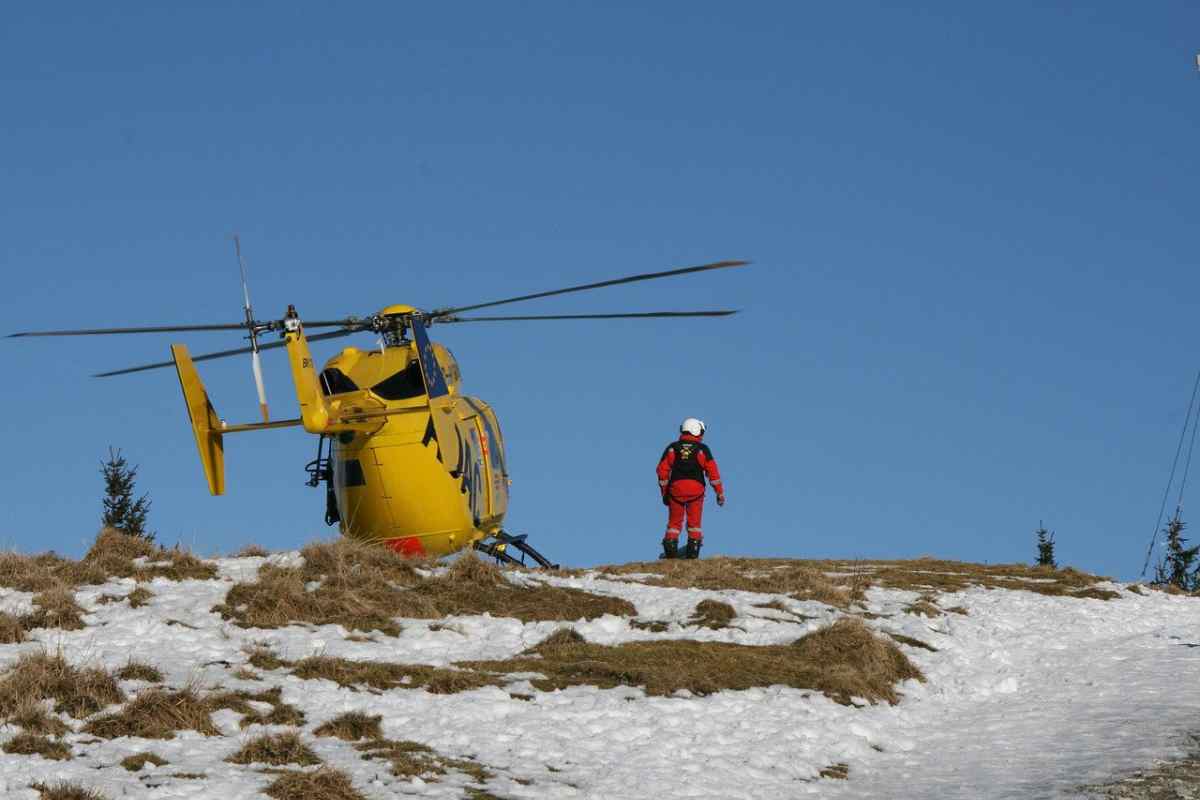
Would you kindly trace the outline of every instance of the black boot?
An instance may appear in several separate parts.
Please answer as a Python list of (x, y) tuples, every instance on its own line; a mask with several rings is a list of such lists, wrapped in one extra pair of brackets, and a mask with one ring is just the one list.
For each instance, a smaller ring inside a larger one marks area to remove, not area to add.
[(665, 559), (675, 559), (679, 558), (678, 547), (678, 543), (676, 539), (671, 539), (665, 538), (662, 540), (663, 552), (660, 558)]
[(702, 545), (702, 539), (689, 538), (686, 547), (684, 555), (682, 557), (686, 559), (697, 559)]

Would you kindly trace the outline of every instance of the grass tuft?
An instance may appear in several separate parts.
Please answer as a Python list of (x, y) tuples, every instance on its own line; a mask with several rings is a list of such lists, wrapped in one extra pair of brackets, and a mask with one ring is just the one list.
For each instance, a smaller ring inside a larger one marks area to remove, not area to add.
[(838, 779), (843, 780), (848, 779), (849, 773), (849, 766), (844, 763), (835, 763), (820, 770), (819, 774), (821, 778), (832, 779)]
[(894, 684), (910, 678), (923, 680), (922, 674), (892, 642), (874, 636), (860, 620), (845, 617), (826, 628), (807, 635), (788, 645), (756, 646), (685, 640), (629, 642), (614, 646), (591, 644), (572, 629), (560, 630), (521, 655), (502, 661), (476, 661), (458, 665), (487, 673), (532, 672), (543, 676), (530, 680), (536, 688), (547, 691), (578, 685), (593, 685), (602, 688), (639, 685), (651, 696), (668, 696), (684, 689), (697, 696), (729, 689), (738, 690), (775, 685), (817, 690), (846, 705), (856, 696), (871, 701), (898, 702)]
[(731, 589), (753, 592), (789, 595), (801, 600), (813, 600), (844, 609), (861, 594), (861, 589), (849, 581), (841, 585), (810, 563), (788, 560), (715, 557), (695, 560), (663, 560), (655, 562), (638, 562), (617, 566), (601, 567), (602, 572), (617, 575), (628, 573), (651, 573), (661, 576), (656, 585), (714, 590)]
[(75, 600), (73, 590), (65, 585), (59, 585), (47, 589), (34, 597), (35, 611), (20, 618), (20, 623), (27, 631), (39, 628), (57, 628), (65, 630), (79, 630), (85, 627), (81, 617), (84, 611)]
[(927, 650), (933, 652), (937, 652), (938, 648), (918, 639), (901, 634), (887, 632), (887, 635), (897, 642), (913, 647)]
[(933, 618), (943, 615), (942, 609), (932, 602), (930, 597), (923, 596), (904, 608), (905, 613)]
[(127, 771), (136, 772), (144, 768), (147, 763), (157, 766), (162, 766), (170, 763), (153, 752), (145, 752), (123, 758), (120, 763)]
[(5, 612), (0, 612), (0, 644), (15, 644), (25, 641), (26, 635), (26, 631), (20, 620), (16, 617)]
[[(210, 710), (227, 709), (243, 715), (240, 725), (243, 729), (253, 724), (299, 726), (305, 724), (305, 715), (297, 708), (283, 701), (281, 686), (255, 693), (247, 692), (224, 692), (210, 695), (204, 699)], [(264, 713), (255, 709), (249, 702), (265, 703), (272, 706), (272, 711)]]
[(396, 617), (435, 619), (449, 615), (486, 613), (529, 621), (591, 619), (607, 614), (633, 616), (636, 610), (626, 601), (548, 585), (518, 586), (507, 580), (498, 568), (477, 558), (473, 552), (464, 553), (439, 577), (425, 577), (416, 568), (433, 566), (431, 562), (408, 560), (387, 548), (346, 539), (311, 545), (303, 549), (304, 566), (288, 568), (268, 564), (261, 567), (256, 582), (236, 584), (213, 610), (242, 627), (276, 628), (297, 622), (340, 625), (351, 630), (398, 636), (401, 630)]
[(363, 685), (384, 690), (397, 688), (412, 689), (422, 688), (434, 694), (450, 694), (492, 685), (499, 685), (499, 678), (473, 671), (418, 665), (383, 662), (363, 662), (325, 656), (313, 656), (291, 664), (292, 675), (305, 680), (326, 679), (345, 687)]
[(109, 740), (125, 736), (153, 739), (171, 739), (178, 730), (194, 730), (204, 735), (215, 736), (220, 734), (211, 721), (209, 705), (192, 690), (169, 691), (158, 689), (151, 689), (141, 693), (121, 710), (92, 720), (84, 727), (83, 731)]
[(323, 800), (365, 800), (361, 794), (355, 789), (351, 780), (344, 772), (327, 767), (311, 772), (287, 772), (277, 777), (275, 781), (263, 790), (263, 793), (277, 800), (312, 800), (316, 798)]
[(262, 645), (256, 645), (250, 650), (249, 654), (248, 663), (256, 668), (268, 671), (287, 667), (289, 663), (280, 659), (267, 647)]
[[(243, 715), (240, 726), (244, 728), (254, 724), (285, 725), (303, 725), (305, 720), (303, 713), (281, 700), (282, 688), (277, 687), (261, 692), (221, 692), (203, 696), (190, 688), (177, 691), (150, 689), (143, 692), (119, 711), (91, 720), (84, 728), (85, 732), (108, 739), (126, 736), (161, 739), (172, 739), (176, 731), (193, 730), (208, 736), (221, 735), (210, 719), (214, 710), (227, 709)], [(268, 703), (273, 710), (264, 713), (251, 706), (251, 702)]]
[(382, 738), (381, 722), (383, 717), (379, 715), (369, 716), (360, 712), (346, 712), (326, 722), (314, 730), (315, 736), (334, 737), (348, 741), (355, 741), (363, 739), (377, 739)]
[(130, 660), (127, 664), (115, 673), (115, 677), (120, 680), (138, 680), (153, 683), (160, 683), (165, 679), (160, 670), (146, 663)]
[[(100, 531), (88, 552), (81, 561), (72, 561), (51, 553), (23, 555), (12, 552), (0, 552), (0, 585), (34, 593), (70, 590), (80, 586), (102, 584), (115, 577), (133, 578), (143, 581), (159, 577), (175, 580), (193, 579), (210, 579), (216, 577), (216, 568), (177, 548), (165, 549), (139, 537), (132, 537), (113, 529), (105, 528)], [(134, 563), (139, 558), (146, 559), (149, 563)]]
[(52, 785), (37, 783), (31, 784), (31, 787), (40, 793), (40, 800), (106, 800), (106, 797), (97, 791), (67, 782), (62, 782)]
[(44, 736), (37, 735), (30, 733), (21, 733), (6, 742), (2, 748), (5, 753), (20, 755), (39, 755), (45, 758), (55, 760), (69, 760), (72, 756), (70, 747), (61, 741), (56, 741)]
[(816, 600), (842, 609), (864, 598), (866, 590), (872, 586), (912, 590), (925, 594), (956, 592), (975, 586), (1029, 591), (1051, 596), (1084, 597), (1115, 599), (1121, 595), (1093, 586), (1108, 579), (1069, 568), (1059, 569), (1018, 564), (985, 565), (925, 558), (903, 561), (873, 561), (816, 560), (808, 561), (716, 557), (691, 561), (640, 562), (600, 568), (601, 572), (615, 578), (628, 573), (651, 573), (659, 577), (658, 585), (716, 590), (727, 589), (787, 595), (803, 600)]
[(275, 734), (265, 734), (254, 738), (247, 742), (236, 752), (224, 760), (232, 763), (244, 765), (255, 763), (262, 763), (278, 766), (286, 764), (294, 764), (302, 766), (311, 766), (323, 763), (316, 755), (295, 733), (287, 732)]
[[(178, 548), (163, 548), (141, 537), (127, 535), (115, 529), (108, 528), (101, 531), (92, 546), (83, 558), (83, 563), (97, 567), (108, 577), (134, 578), (139, 581), (147, 581), (156, 578), (164, 578), (177, 581), (189, 579), (205, 580), (215, 578), (217, 573), (215, 566), (203, 562), (192, 554)], [(135, 563), (137, 559), (145, 559), (142, 564)]]
[(102, 670), (93, 668), (78, 669), (68, 663), (61, 655), (50, 655), (44, 652), (24, 653), (0, 680), (0, 717), (9, 718), (27, 708), (30, 701), (55, 700), (55, 711), (79, 718), (93, 714), (111, 704), (123, 702), (124, 696), (112, 676)]
[(19, 701), (19, 704), (5, 720), (9, 724), (20, 727), (27, 733), (41, 735), (62, 736), (69, 732), (70, 728), (58, 718), (47, 713), (43, 700), (36, 698), (29, 698)]
[(143, 586), (139, 585), (127, 596), (131, 608), (138, 608), (147, 604), (155, 595)]
[(428, 746), (414, 741), (401, 740), (376, 739), (353, 746), (363, 754), (363, 759), (388, 761), (394, 776), (404, 778), (441, 776), (453, 769), (465, 773), (481, 783), (494, 776), (492, 772), (474, 761), (452, 758), (441, 755)]
[(736, 616), (736, 611), (732, 606), (726, 603), (709, 599), (700, 601), (697, 605), (691, 622), (699, 626), (712, 629), (720, 629), (729, 627), (731, 622)]

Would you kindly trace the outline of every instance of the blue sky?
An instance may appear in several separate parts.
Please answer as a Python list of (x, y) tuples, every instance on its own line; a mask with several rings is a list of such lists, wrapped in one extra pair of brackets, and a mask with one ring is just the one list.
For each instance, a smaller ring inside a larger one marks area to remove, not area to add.
[[(395, 302), (435, 308), (720, 259), (752, 258), (753, 267), (511, 306), (516, 314), (728, 307), (744, 310), (729, 320), (484, 325), (434, 329), (460, 360), (467, 389), (498, 409), (514, 480), (510, 524), (564, 564), (594, 564), (654, 556), (664, 523), (652, 468), (683, 416), (702, 417), (729, 488), (729, 505), (708, 508), (706, 554), (875, 558), (929, 555), (989, 562), (1030, 561), (1039, 519), (1056, 531), (1061, 562), (1124, 578), (1139, 572), (1195, 373), (1197, 124), (1200, 120), (1195, 4), (928, 4), (919, 13), (884, 4), (483, 4), (52, 4), (7, 8), (0, 30), (0, 215), (4, 332), (42, 328), (239, 321), (240, 289), (228, 233), (240, 231), (259, 317), (278, 316), (290, 302), (309, 318), (363, 314)], [(167, 344), (181, 339), (195, 352), (237, 346), (232, 334), (5, 341), (0, 416), (12, 466), (4, 483), (0, 546), (78, 554), (96, 532), (102, 459), (111, 443), (138, 465), (159, 537), (211, 555), (251, 542), (281, 550), (325, 535), (322, 496), (302, 484), (316, 439), (284, 430), (227, 440), (228, 496), (209, 497), (171, 371), (99, 381), (90, 372), (167, 357)], [(201, 367), (218, 410), (231, 421), (251, 421), (258, 412), (248, 362), (234, 359)], [(265, 355), (269, 397), (278, 416), (295, 409), (285, 361)]]

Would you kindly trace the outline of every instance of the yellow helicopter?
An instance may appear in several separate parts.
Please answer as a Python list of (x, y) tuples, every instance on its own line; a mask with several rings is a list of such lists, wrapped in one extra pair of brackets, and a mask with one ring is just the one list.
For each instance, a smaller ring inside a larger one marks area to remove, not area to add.
[[(101, 335), (227, 330), (245, 331), (250, 346), (193, 356), (183, 344), (171, 344), (171, 360), (100, 373), (93, 377), (107, 377), (175, 366), (210, 493), (224, 494), (224, 435), (296, 426), (319, 436), (317, 458), (306, 466), (310, 486), (326, 485), (326, 524), (339, 524), (342, 535), (368, 542), (380, 542), (406, 555), (444, 556), (470, 546), (505, 563), (553, 565), (521, 536), (503, 530), (510, 483), (499, 420), (487, 402), (461, 394), (461, 372), (450, 350), (428, 338), (430, 325), (477, 322), (650, 318), (719, 317), (737, 313), (731, 310), (513, 316), (459, 316), (461, 312), (634, 282), (742, 266), (746, 261), (726, 261), (626, 277), (470, 305), (423, 311), (408, 305), (392, 305), (368, 316), (303, 322), (291, 304), (281, 320), (254, 320), (238, 239), (234, 237), (242, 277), (245, 319), (242, 323), (20, 332), (9, 337)], [(250, 353), (263, 422), (228, 424), (216, 413), (194, 363)], [(298, 419), (269, 420), (259, 351), (286, 347), (300, 413)], [(382, 346), (367, 350), (347, 346), (317, 371), (308, 343), (344, 337), (359, 332), (376, 333)], [(260, 335), (278, 333), (282, 340), (259, 344)], [(305, 330), (334, 327), (331, 331), (306, 337)]]

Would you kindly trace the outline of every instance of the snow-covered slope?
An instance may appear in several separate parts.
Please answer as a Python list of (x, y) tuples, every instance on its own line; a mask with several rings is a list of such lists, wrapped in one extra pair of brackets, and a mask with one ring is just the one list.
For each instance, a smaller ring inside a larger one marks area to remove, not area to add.
[[(568, 624), (465, 615), (441, 620), (403, 620), (400, 637), (354, 635), (337, 625), (241, 629), (212, 611), (235, 581), (251, 580), (267, 558), (222, 558), (216, 580), (152, 581), (147, 605), (98, 601), (106, 595), (126, 595), (136, 587), (131, 579), (77, 589), (76, 598), (87, 612), (83, 630), (37, 629), (29, 642), (0, 645), (0, 670), (30, 650), (60, 651), (71, 664), (116, 670), (136, 660), (160, 669), (167, 687), (261, 691), (278, 686), (284, 702), (304, 712), (303, 739), (323, 762), (345, 772), (366, 798), (787, 798), (810, 794), (833, 798), (1022, 798), (1058, 796), (1179, 751), (1186, 732), (1200, 728), (1200, 600), (1154, 592), (1136, 594), (1114, 584), (1119, 600), (1050, 597), (1024, 591), (972, 588), (938, 597), (940, 605), (966, 611), (929, 617), (906, 612), (917, 592), (874, 588), (867, 591), (867, 625), (936, 647), (901, 646), (927, 679), (902, 683), (899, 704), (841, 705), (817, 692), (776, 686), (704, 696), (647, 697), (640, 689), (578, 686), (555, 692), (536, 692), (526, 680), (451, 694), (401, 688), (383, 692), (342, 687), (328, 680), (302, 680), (281, 669), (246, 670), (249, 651), (260, 645), (291, 661), (319, 653), (357, 660), (447, 665), (464, 660), (510, 658), (565, 626), (600, 644), (678, 637), (758, 645), (786, 643), (826, 626), (845, 612), (820, 603), (758, 593), (670, 588), (587, 573), (570, 577), (511, 575), (628, 599), (640, 618), (674, 623), (659, 632), (631, 626), (630, 618), (611, 616)], [(69, 781), (110, 798), (258, 798), (275, 777), (260, 765), (234, 765), (224, 760), (257, 733), (296, 729), (238, 724), (242, 716), (225, 709), (212, 716), (223, 736), (184, 731), (167, 740), (97, 739), (68, 717), (71, 760), (0, 753), (0, 798), (39, 798), (31, 784)], [(315, 727), (347, 710), (382, 716), (383, 736), (425, 744), (447, 758), (472, 759), (492, 773), (483, 784), (454, 768), (436, 780), (393, 776), (384, 761), (368, 760), (346, 740), (312, 735)], [(711, 598), (731, 604), (738, 614), (730, 627), (710, 629), (687, 623), (698, 601)], [(32, 594), (0, 588), (0, 611), (29, 613)], [(169, 763), (132, 772), (119, 764), (124, 757), (150, 750)], [(848, 766), (848, 780), (820, 776), (835, 763)], [(131, 697), (149, 684), (127, 680), (122, 686)], [(296, 563), (298, 553), (271, 556), (272, 563)], [(772, 599), (793, 613), (761, 607)], [(0, 728), (0, 743), (20, 732)]]

